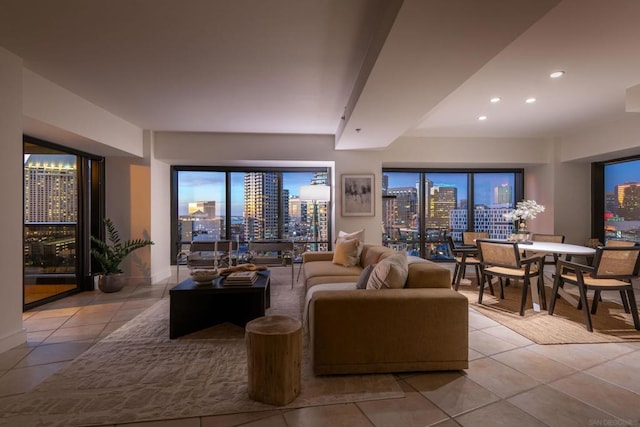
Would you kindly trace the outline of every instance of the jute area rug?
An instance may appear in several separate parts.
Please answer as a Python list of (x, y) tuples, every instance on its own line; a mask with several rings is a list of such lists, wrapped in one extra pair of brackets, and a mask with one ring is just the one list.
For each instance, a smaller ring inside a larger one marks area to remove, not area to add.
[[(549, 315), (547, 310), (536, 312), (532, 309), (531, 293), (528, 294), (525, 315), (519, 316), (522, 289), (519, 284), (512, 286), (505, 287), (505, 299), (499, 299), (499, 285), (494, 283), (495, 296), (491, 295), (487, 288), (483, 294), (483, 304), (478, 304), (478, 289), (475, 278), (471, 283), (461, 284), (458, 291), (467, 297), (472, 308), (505, 326), (539, 344), (605, 343), (610, 342), (623, 342), (640, 341), (640, 331), (635, 330), (631, 314), (625, 313), (621, 304), (613, 300), (608, 300), (607, 296), (619, 297), (619, 292), (611, 292), (603, 293), (603, 301), (599, 304), (597, 314), (591, 315), (594, 329), (594, 333), (586, 330), (584, 312), (575, 308), (562, 298), (557, 299), (553, 315)], [(551, 298), (552, 290), (550, 283), (546, 283), (547, 308)], [(565, 287), (572, 292), (571, 285)], [(577, 289), (575, 295), (577, 299)]]
[[(169, 298), (164, 298), (137, 317), (95, 345), (64, 369), (49, 378), (31, 392), (2, 401), (0, 405), (0, 425), (23, 426), (80, 426), (114, 424), (257, 411), (272, 410), (277, 407), (249, 400), (247, 393), (247, 362), (243, 328), (226, 323), (174, 340), (169, 339)], [(401, 397), (405, 395), (392, 375), (380, 374), (375, 375), (313, 376), (306, 343), (303, 358), (301, 393), (291, 404), (280, 408), (291, 408)], [(285, 314), (300, 318), (303, 289), (302, 283), (296, 283), (292, 290), (290, 269), (272, 269), (271, 308), (267, 314)]]

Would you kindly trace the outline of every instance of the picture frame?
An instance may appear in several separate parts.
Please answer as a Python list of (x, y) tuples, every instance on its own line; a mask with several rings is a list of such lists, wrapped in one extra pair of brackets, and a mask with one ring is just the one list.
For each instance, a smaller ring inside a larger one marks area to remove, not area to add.
[(342, 216), (375, 216), (375, 189), (374, 174), (342, 174), (341, 179), (342, 208), (341, 210)]

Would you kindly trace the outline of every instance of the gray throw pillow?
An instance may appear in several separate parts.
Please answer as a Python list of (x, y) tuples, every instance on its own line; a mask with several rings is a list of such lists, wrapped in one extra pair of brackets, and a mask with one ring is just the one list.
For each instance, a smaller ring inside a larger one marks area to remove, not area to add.
[(375, 266), (375, 264), (370, 264), (362, 270), (362, 271), (357, 282), (356, 287), (358, 289), (365, 289), (371, 273), (373, 270)]

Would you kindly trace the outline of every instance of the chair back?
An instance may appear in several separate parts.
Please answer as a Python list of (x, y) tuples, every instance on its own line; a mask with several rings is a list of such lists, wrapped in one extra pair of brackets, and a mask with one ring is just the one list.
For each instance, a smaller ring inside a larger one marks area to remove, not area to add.
[(633, 241), (623, 240), (607, 240), (605, 244), (606, 247), (632, 247), (637, 245), (637, 243)]
[(456, 254), (456, 245), (451, 235), (449, 235), (448, 234), (447, 239), (448, 248), (452, 256), (455, 256)]
[(476, 240), (481, 239), (488, 239), (489, 237), (489, 233), (487, 232), (463, 232), (463, 244), (466, 245), (471, 245), (475, 246), (476, 244)]
[(637, 276), (640, 265), (640, 246), (628, 247), (620, 246), (600, 247), (596, 249), (593, 267), (595, 267), (591, 276), (595, 278), (606, 278), (629, 279)]
[(540, 234), (532, 234), (531, 239), (533, 241), (543, 242), (564, 243), (565, 239), (565, 235)]
[(516, 242), (509, 242), (481, 240), (476, 240), (477, 243), (481, 260), (484, 265), (488, 265), (519, 269), (521, 268), (520, 253)]

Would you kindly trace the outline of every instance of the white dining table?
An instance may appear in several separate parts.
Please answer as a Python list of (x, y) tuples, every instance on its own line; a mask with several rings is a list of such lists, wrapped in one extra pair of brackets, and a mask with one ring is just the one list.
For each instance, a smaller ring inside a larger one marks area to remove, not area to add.
[[(566, 243), (546, 242), (531, 241), (518, 243), (518, 248), (525, 251), (534, 252), (539, 255), (541, 254), (550, 255), (555, 254), (559, 255), (580, 256), (589, 257), (594, 255), (596, 251), (594, 248)], [(532, 299), (534, 311), (539, 312), (540, 308), (538, 293), (538, 286), (537, 281), (532, 281), (531, 286)], [(559, 288), (557, 293), (561, 296), (568, 302), (576, 308), (579, 302), (573, 296), (566, 292), (563, 288)], [(545, 273), (542, 270), (541, 274)]]

